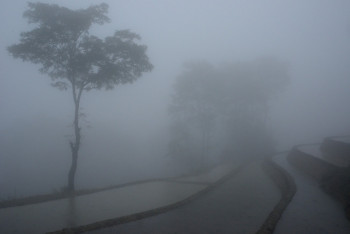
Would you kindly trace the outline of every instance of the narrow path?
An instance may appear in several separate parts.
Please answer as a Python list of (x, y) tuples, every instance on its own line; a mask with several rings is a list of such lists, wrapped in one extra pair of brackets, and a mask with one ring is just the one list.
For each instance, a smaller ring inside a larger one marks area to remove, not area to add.
[(297, 187), (297, 191), (293, 199), (283, 214), (275, 229), (275, 234), (308, 234), (312, 233), (323, 234), (329, 233), (346, 234), (350, 233), (350, 222), (346, 219), (342, 206), (328, 195), (324, 193), (318, 185), (316, 181), (298, 171), (287, 162), (286, 158), (286, 154), (274, 158), (275, 161), (292, 175), (295, 181)]
[(261, 167), (261, 163), (257, 162), (249, 165), (240, 172), (236, 176), (232, 177), (211, 191), (188, 204), (162, 214), (132, 222), (90, 232), (88, 233), (151, 233), (153, 234), (162, 233), (254, 233), (258, 230), (280, 198), (280, 193), (278, 189), (264, 172)]

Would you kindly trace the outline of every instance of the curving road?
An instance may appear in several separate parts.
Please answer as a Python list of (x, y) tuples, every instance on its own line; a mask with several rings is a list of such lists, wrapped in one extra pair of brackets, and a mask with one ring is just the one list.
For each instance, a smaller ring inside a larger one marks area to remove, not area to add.
[(297, 191), (293, 199), (286, 209), (277, 225), (274, 234), (308, 234), (312, 233), (323, 234), (346, 234), (350, 233), (350, 223), (346, 218), (341, 204), (334, 200), (328, 195), (322, 191), (317, 182), (306, 175), (298, 171), (287, 162), (286, 158), (286, 154), (280, 156), (276, 156), (274, 159), (277, 163), (289, 172), (294, 179), (297, 187)]
[(99, 233), (103, 234), (110, 233), (153, 233), (151, 234), (164, 233), (255, 233), (263, 223), (270, 212), (280, 199), (280, 194), (278, 189), (264, 172), (261, 167), (261, 162), (256, 162), (247, 166), (237, 174), (220, 185), (213, 190), (190, 203), (162, 214), (133, 222), (108, 228), (96, 230), (88, 233)]

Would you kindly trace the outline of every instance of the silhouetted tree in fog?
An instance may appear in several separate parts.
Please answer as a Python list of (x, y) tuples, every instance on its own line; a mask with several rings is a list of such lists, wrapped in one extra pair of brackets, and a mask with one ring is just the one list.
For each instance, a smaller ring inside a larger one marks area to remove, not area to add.
[[(216, 68), (206, 62), (199, 62), (187, 64), (182, 73), (178, 76), (174, 86), (174, 93), (170, 109), (173, 119), (173, 125), (178, 126), (171, 130), (171, 138), (169, 146), (170, 154), (178, 158), (184, 155), (197, 158), (197, 164), (201, 167), (207, 166), (209, 156), (213, 157), (213, 154), (229, 154), (233, 156), (247, 158), (251, 156), (267, 154), (272, 152), (272, 136), (266, 124), (268, 112), (268, 103), (277, 93), (281, 91), (288, 81), (287, 68), (283, 62), (274, 58), (264, 58), (249, 62), (242, 62), (221, 66)], [(196, 150), (195, 142), (199, 142), (200, 150)], [(184, 142), (184, 136), (190, 141)], [(196, 151), (201, 157), (196, 156)]]
[[(185, 69), (177, 79), (174, 88), (173, 100), (170, 106), (170, 112), (173, 116), (178, 126), (183, 125), (187, 125), (185, 131), (193, 133), (191, 134), (187, 133), (187, 135), (197, 135), (199, 139), (198, 143), (200, 163), (203, 168), (207, 163), (208, 155), (210, 151), (211, 139), (215, 124), (217, 100), (216, 99), (218, 96), (215, 89), (218, 85), (218, 80), (215, 79), (216, 75), (214, 67), (210, 64), (206, 62), (194, 62), (186, 64)], [(176, 132), (172, 131), (173, 137), (172, 142), (172, 146), (182, 139), (178, 137), (179, 129)], [(190, 157), (195, 157), (195, 151), (192, 151)], [(171, 152), (175, 153), (177, 150), (173, 147)], [(184, 147), (184, 144), (178, 146)], [(183, 130), (181, 134), (185, 134)], [(190, 149), (187, 145), (186, 149)]]
[(228, 150), (237, 154), (254, 156), (258, 154), (262, 155), (272, 153), (273, 147), (273, 138), (271, 130), (267, 127), (268, 105), (271, 100), (284, 89), (289, 79), (285, 62), (275, 58), (261, 58), (248, 62), (240, 62), (224, 66), (220, 69), (223, 84), (221, 94), (224, 95), (222, 109), (225, 116), (227, 147)]
[(116, 31), (113, 35), (102, 39), (89, 34), (90, 27), (94, 24), (103, 24), (109, 22), (107, 15), (108, 5), (104, 4), (91, 6), (85, 9), (73, 10), (53, 4), (35, 3), (28, 3), (28, 7), (23, 16), (31, 23), (37, 25), (34, 29), (21, 33), (20, 43), (8, 47), (8, 51), (16, 58), (41, 65), (40, 72), (48, 75), (52, 80), (52, 85), (62, 90), (71, 89), (74, 105), (74, 127), (75, 139), (69, 142), (72, 154), (72, 162), (68, 177), (68, 191), (74, 191), (74, 181), (77, 165), (78, 154), (81, 142), (81, 129), (79, 122), (81, 97), (83, 92), (93, 89), (112, 89), (119, 84), (131, 83), (141, 76), (143, 72), (151, 71), (153, 67), (146, 54), (147, 47), (136, 42), (141, 38), (138, 34), (125, 30)]

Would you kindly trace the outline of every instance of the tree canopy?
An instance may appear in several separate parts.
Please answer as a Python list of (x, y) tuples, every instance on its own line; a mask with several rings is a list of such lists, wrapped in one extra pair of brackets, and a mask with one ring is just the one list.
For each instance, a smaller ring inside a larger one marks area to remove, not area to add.
[(35, 3), (28, 3), (29, 9), (22, 14), (28, 21), (36, 26), (33, 30), (21, 33), (20, 43), (13, 45), (8, 48), (9, 52), (16, 58), (20, 58), (26, 61), (41, 65), (40, 72), (47, 74), (52, 78), (54, 86), (61, 89), (67, 89), (69, 85), (78, 87), (86, 90), (103, 88), (110, 89), (119, 84), (129, 83), (134, 81), (140, 76), (142, 72), (151, 71), (153, 67), (145, 53), (147, 48), (146, 46), (137, 44), (140, 36), (127, 30), (121, 30), (117, 31), (111, 36), (101, 39), (94, 35), (90, 35), (89, 30), (93, 24), (103, 24), (109, 22), (109, 18), (106, 15), (108, 8), (108, 4), (102, 4), (88, 7), (87, 9), (73, 10), (53, 4)]
[(34, 25), (33, 30), (20, 33), (20, 43), (9, 46), (8, 50), (14, 57), (40, 65), (40, 72), (46, 74), (51, 78), (53, 86), (63, 90), (71, 88), (75, 107), (74, 114), (74, 140), (70, 141), (70, 146), (72, 154), (72, 164), (69, 173), (67, 191), (74, 191), (74, 181), (81, 138), (81, 129), (79, 125), (80, 109), (80, 102), (83, 91), (88, 91), (92, 89), (111, 89), (120, 84), (131, 83), (140, 77), (142, 73), (151, 71), (153, 67), (146, 54), (147, 46), (137, 43), (141, 39), (139, 35), (128, 30), (116, 30), (114, 34), (103, 39), (90, 34), (90, 27), (95, 24), (102, 25), (110, 21), (107, 15), (108, 5), (103, 3), (98, 5), (91, 6), (85, 9), (73, 10), (53, 4), (37, 3), (28, 3), (28, 8), (23, 15), (29, 23)]

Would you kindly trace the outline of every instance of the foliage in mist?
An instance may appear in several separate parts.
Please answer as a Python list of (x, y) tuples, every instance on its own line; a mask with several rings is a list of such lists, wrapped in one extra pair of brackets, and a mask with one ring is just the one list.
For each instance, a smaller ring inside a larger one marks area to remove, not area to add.
[(75, 108), (74, 115), (74, 140), (70, 141), (70, 146), (72, 154), (72, 163), (68, 178), (68, 191), (74, 190), (74, 181), (77, 164), (78, 153), (81, 141), (81, 128), (79, 124), (80, 114), (80, 102), (83, 91), (88, 91), (92, 89), (111, 89), (120, 84), (131, 83), (140, 77), (143, 72), (151, 71), (153, 67), (146, 54), (147, 46), (138, 44), (139, 35), (128, 30), (115, 31), (113, 35), (102, 39), (90, 34), (89, 30), (93, 24), (103, 24), (109, 22), (107, 15), (108, 5), (102, 4), (91, 6), (85, 9), (73, 10), (53, 4), (37, 3), (28, 3), (28, 9), (23, 15), (31, 24), (35, 24), (35, 28), (29, 31), (21, 33), (20, 43), (8, 47), (8, 51), (16, 58), (41, 65), (40, 71), (52, 79), (52, 85), (62, 90), (71, 89)]
[(258, 156), (263, 156), (273, 152), (273, 136), (267, 125), (268, 111), (268, 104), (286, 85), (288, 81), (287, 67), (285, 63), (275, 58), (263, 58), (248, 62), (239, 62), (215, 67), (209, 63), (203, 61), (186, 64), (183, 71), (177, 78), (174, 88), (173, 98), (169, 110), (172, 117), (171, 134), (169, 145), (169, 154), (177, 161), (189, 165), (193, 169), (206, 167), (221, 160), (230, 160), (247, 159)]

